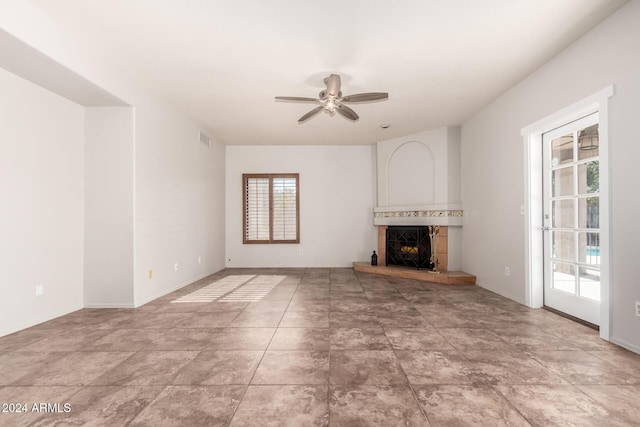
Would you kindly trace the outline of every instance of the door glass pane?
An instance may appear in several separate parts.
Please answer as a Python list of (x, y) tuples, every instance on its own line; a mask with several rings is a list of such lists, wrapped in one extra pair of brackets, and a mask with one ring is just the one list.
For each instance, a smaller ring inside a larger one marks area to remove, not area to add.
[(573, 162), (574, 155), (573, 154), (573, 132), (566, 135), (553, 140), (552, 139), (551, 146), (552, 147), (551, 154), (552, 157), (551, 162), (552, 167), (564, 164)]
[(553, 259), (559, 259), (574, 262), (576, 261), (575, 246), (575, 233), (571, 231), (552, 231), (552, 255)]
[(578, 228), (586, 228), (595, 229), (599, 228), (599, 197), (594, 197), (582, 198), (578, 200)]
[(574, 167), (574, 166), (557, 169), (552, 171), (552, 197), (564, 196), (573, 194), (574, 190), (573, 180), (574, 174)]
[(552, 202), (552, 227), (557, 228), (574, 228), (574, 200), (560, 200)]
[(598, 124), (595, 124), (586, 128), (582, 130), (578, 133), (578, 156), (579, 160), (581, 160), (599, 156), (599, 143)]
[(600, 301), (600, 272), (599, 268), (591, 267), (579, 267), (580, 274), (579, 281), (579, 296), (587, 298), (596, 301)]
[(578, 234), (579, 263), (588, 264), (596, 266), (600, 266), (600, 248), (599, 233), (583, 232)]
[(584, 194), (599, 193), (599, 162), (598, 160), (578, 165), (578, 190), (579, 194)]
[(557, 262), (553, 262), (553, 288), (555, 289), (573, 294), (575, 294), (576, 282), (575, 273), (575, 269), (573, 265), (564, 263)]

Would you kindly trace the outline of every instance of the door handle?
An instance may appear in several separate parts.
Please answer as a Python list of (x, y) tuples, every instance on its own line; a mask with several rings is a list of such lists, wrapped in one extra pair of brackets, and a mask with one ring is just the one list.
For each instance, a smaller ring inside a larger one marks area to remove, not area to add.
[(547, 226), (543, 226), (539, 229), (541, 229), (541, 231), (548, 231), (551, 229)]

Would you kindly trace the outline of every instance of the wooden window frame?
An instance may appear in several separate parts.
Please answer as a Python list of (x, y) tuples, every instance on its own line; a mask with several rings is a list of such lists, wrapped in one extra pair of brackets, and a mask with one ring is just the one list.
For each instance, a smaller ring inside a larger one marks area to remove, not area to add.
[[(286, 173), (282, 174), (243, 174), (242, 178), (243, 198), (242, 196), (243, 210), (243, 228), (242, 232), (243, 238), (243, 244), (296, 244), (300, 243), (300, 184), (299, 173)], [(277, 240), (273, 238), (273, 180), (277, 178), (295, 178), (296, 182), (296, 239), (282, 240)], [(247, 239), (247, 186), (247, 180), (253, 178), (267, 178), (269, 181), (269, 240), (251, 240)]]

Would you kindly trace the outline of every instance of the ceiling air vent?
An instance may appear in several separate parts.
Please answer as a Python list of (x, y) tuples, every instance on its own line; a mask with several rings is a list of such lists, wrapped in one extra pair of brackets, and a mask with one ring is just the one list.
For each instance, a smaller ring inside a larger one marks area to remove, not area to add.
[(202, 143), (210, 147), (211, 146), (211, 142), (209, 137), (208, 136), (201, 132), (200, 133), (199, 138)]

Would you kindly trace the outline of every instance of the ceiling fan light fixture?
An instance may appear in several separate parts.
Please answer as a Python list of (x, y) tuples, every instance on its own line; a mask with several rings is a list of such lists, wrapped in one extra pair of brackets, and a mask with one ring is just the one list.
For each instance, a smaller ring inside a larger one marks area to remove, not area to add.
[(326, 102), (325, 106), (325, 110), (327, 110), (330, 114), (334, 114), (336, 109), (336, 102), (334, 98), (333, 97), (329, 97)]

